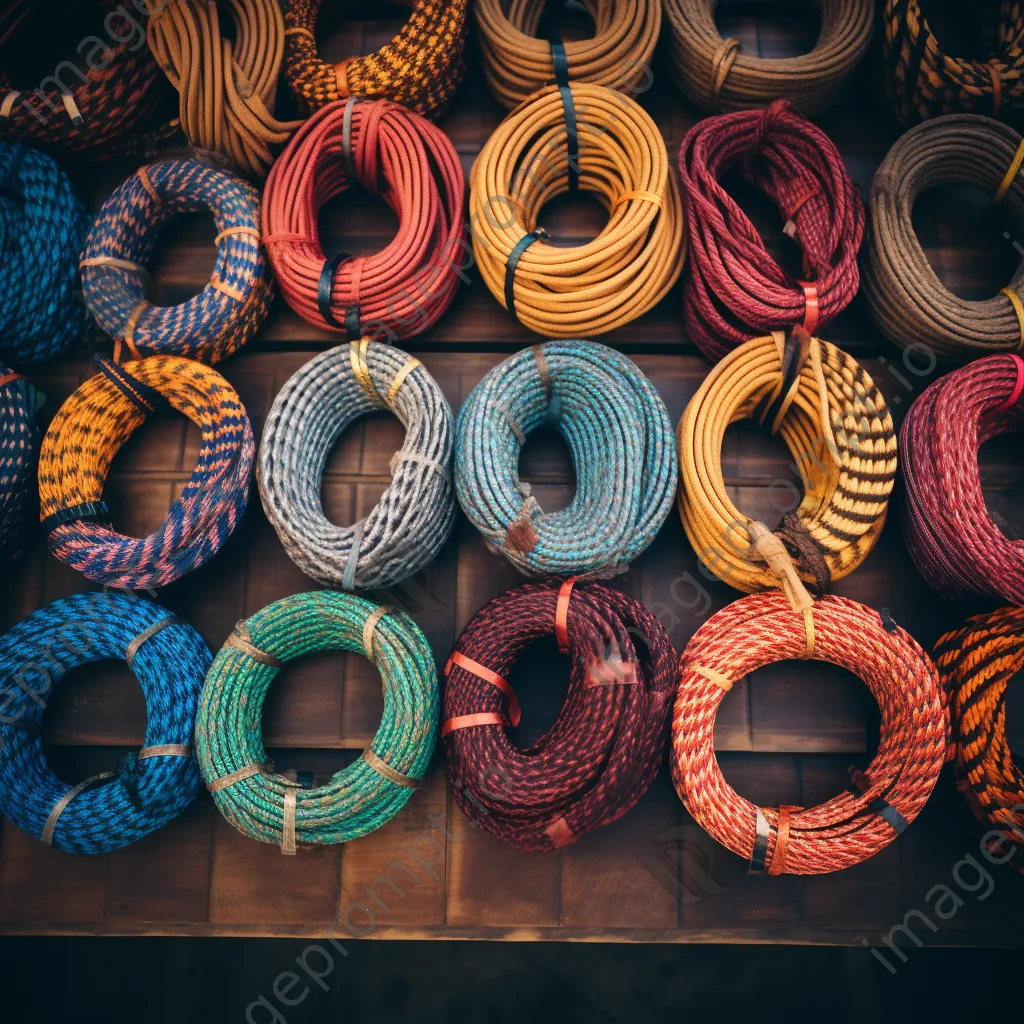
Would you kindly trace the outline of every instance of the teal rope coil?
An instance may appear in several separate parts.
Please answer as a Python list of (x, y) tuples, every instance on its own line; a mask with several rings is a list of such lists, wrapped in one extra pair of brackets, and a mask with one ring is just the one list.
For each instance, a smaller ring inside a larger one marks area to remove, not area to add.
[[(456, 494), (463, 510), (493, 551), (503, 553), (526, 576), (610, 576), (623, 571), (651, 542), (669, 514), (677, 481), (676, 442), (666, 407), (649, 380), (632, 361), (607, 346), (587, 341), (556, 341), (523, 350), (492, 369), (468, 397), (456, 424)], [(518, 473), (519, 456), (528, 433), (546, 424), (556, 427), (569, 445), (577, 480), (576, 496), (565, 510), (545, 514)]]
[[(439, 711), (439, 690), (432, 652), (421, 631), (407, 614), (349, 594), (318, 592), (295, 595), (270, 605), (240, 623), (213, 662), (201, 696), (196, 728), (196, 752), (202, 774), (222, 814), (234, 827), (251, 838), (280, 845), (283, 853), (294, 854), (296, 844), (328, 845), (360, 837), (382, 826), (403, 808), (426, 771), (436, 740)], [(379, 730), (364, 755), (317, 788), (304, 788), (272, 768), (262, 741), (261, 720), (266, 693), (282, 664), (302, 655), (332, 649), (366, 654), (369, 647), (383, 680), (384, 710)]]

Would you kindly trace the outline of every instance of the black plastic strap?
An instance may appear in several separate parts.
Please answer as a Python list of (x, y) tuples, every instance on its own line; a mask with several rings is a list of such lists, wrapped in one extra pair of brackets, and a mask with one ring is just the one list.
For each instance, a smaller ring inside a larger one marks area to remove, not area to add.
[(361, 313), (359, 304), (354, 304), (345, 311), (344, 328), (349, 336), (350, 340), (358, 340), (362, 338), (361, 317)]
[(514, 318), (518, 321), (515, 307), (514, 290), (515, 274), (519, 261), (527, 249), (535, 242), (550, 237), (543, 228), (539, 228), (526, 234), (519, 240), (509, 255), (506, 266), (504, 294), (507, 308)]
[(59, 510), (43, 519), (41, 526), (42, 533), (47, 537), (58, 527), (66, 523), (74, 521), (94, 521), (108, 526), (110, 522), (109, 509), (103, 501), (97, 502), (88, 502)]
[(560, 92), (567, 132), (568, 178), (570, 192), (577, 192), (579, 187), (579, 153), (578, 124), (574, 101), (570, 85), (569, 69), (565, 45), (555, 25), (555, 15), (566, 6), (567, 0), (549, 0), (543, 19), (549, 22), (547, 37), (550, 43), (555, 80)]
[(121, 366), (97, 354), (94, 359), (102, 374), (109, 380), (144, 413), (148, 414), (164, 410), (169, 406), (169, 402), (159, 391), (130, 374)]
[(898, 626), (888, 607), (881, 609), (880, 616), (882, 625), (886, 632), (892, 634), (896, 633)]
[(899, 836), (909, 828), (909, 822), (890, 804), (882, 798), (878, 798), (868, 805), (869, 812), (879, 815), (893, 830)]
[(782, 361), (782, 383), (774, 398), (769, 398), (770, 392), (764, 396), (754, 413), (754, 418), (761, 424), (771, 429), (780, 410), (805, 364), (809, 352), (805, 331), (794, 329), (787, 334)]
[(322, 268), (318, 283), (317, 294), (317, 303), (319, 312), (328, 325), (337, 329), (345, 329), (345, 325), (336, 319), (331, 308), (331, 294), (335, 277), (341, 264), (352, 258), (352, 254), (345, 252), (340, 252), (331, 258), (326, 260)]
[(770, 836), (770, 826), (760, 808), (756, 808), (755, 831), (754, 843), (748, 873), (756, 875), (765, 873), (766, 869), (768, 843)]
[(555, 81), (559, 88), (567, 88), (569, 84), (569, 70), (566, 50), (564, 43), (557, 32), (553, 32), (550, 41), (554, 69)]
[(356, 96), (350, 96), (347, 100), (343, 117), (342, 150), (345, 173), (347, 181), (351, 184), (356, 178), (352, 153), (351, 136), (353, 108), (360, 98)]

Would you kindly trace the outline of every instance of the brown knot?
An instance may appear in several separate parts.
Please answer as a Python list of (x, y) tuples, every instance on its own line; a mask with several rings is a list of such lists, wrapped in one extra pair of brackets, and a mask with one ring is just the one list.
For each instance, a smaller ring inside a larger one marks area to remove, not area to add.
[(822, 598), (831, 586), (832, 576), (822, 549), (801, 519), (794, 513), (789, 513), (784, 518), (775, 533), (783, 542), (798, 568), (814, 578), (813, 590), (816, 598)]

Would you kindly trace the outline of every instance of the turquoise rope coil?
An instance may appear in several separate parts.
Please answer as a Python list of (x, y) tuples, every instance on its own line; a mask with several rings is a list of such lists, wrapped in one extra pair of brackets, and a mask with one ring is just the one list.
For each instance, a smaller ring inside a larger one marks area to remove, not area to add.
[[(523, 350), (492, 369), (470, 395), (460, 413), (456, 427), (456, 493), (462, 509), (492, 550), (503, 554), (527, 576), (610, 576), (623, 571), (651, 543), (670, 511), (677, 480), (677, 447), (667, 409), (649, 380), (631, 360), (604, 345), (587, 341), (555, 341)], [(577, 480), (576, 496), (565, 510), (545, 514), (517, 472), (525, 436), (545, 423), (557, 428), (569, 445)]]
[[(283, 853), (293, 854), (297, 844), (329, 845), (363, 836), (386, 823), (405, 806), (428, 766), (436, 741), (439, 712), (439, 690), (432, 652), (421, 631), (407, 614), (347, 593), (317, 592), (295, 595), (268, 606), (240, 623), (214, 660), (202, 692), (196, 726), (196, 753), (205, 782), (222, 814), (237, 829), (251, 838), (280, 845)], [(318, 788), (304, 788), (273, 769), (262, 742), (261, 719), (267, 690), (283, 664), (304, 654), (337, 649), (371, 655), (383, 679), (384, 710), (379, 730), (362, 756)]]

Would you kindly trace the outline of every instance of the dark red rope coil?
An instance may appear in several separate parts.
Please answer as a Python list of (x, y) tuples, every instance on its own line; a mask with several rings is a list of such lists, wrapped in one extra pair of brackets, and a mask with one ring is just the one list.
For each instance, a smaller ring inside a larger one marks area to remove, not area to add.
[(977, 453), (982, 444), (996, 436), (1024, 428), (1024, 359), (1017, 355), (1001, 354), (983, 358), (934, 382), (914, 403), (902, 427), (899, 442), (904, 489), (904, 532), (911, 557), (928, 583), (946, 597), (980, 595), (1024, 606), (1024, 539), (1010, 539), (1004, 530), (1009, 524), (996, 522), (983, 497)]
[[(812, 335), (830, 323), (853, 300), (860, 283), (856, 257), (863, 238), (865, 219), (863, 202), (830, 138), (782, 99), (763, 110), (750, 110), (710, 117), (697, 123), (684, 138), (679, 157), (682, 191), (688, 214), (691, 255), (684, 285), (684, 317), (689, 336), (705, 355), (716, 360), (749, 339), (802, 324)], [(785, 231), (802, 248), (802, 276), (797, 280), (770, 256), (757, 229), (719, 182), (726, 171), (739, 164), (746, 179), (773, 199), (786, 219)]]
[[(447, 773), (457, 804), (479, 827), (517, 848), (530, 851), (553, 850), (624, 815), (646, 792), (662, 761), (675, 679), (675, 652), (660, 622), (639, 602), (599, 584), (557, 580), (519, 587), (486, 605), (466, 627), (447, 666), (442, 733), (446, 743)], [(519, 721), (519, 705), (506, 679), (516, 659), (529, 642), (553, 632), (572, 661), (570, 684), (563, 709), (554, 725), (529, 747), (517, 748), (505, 730)]]

